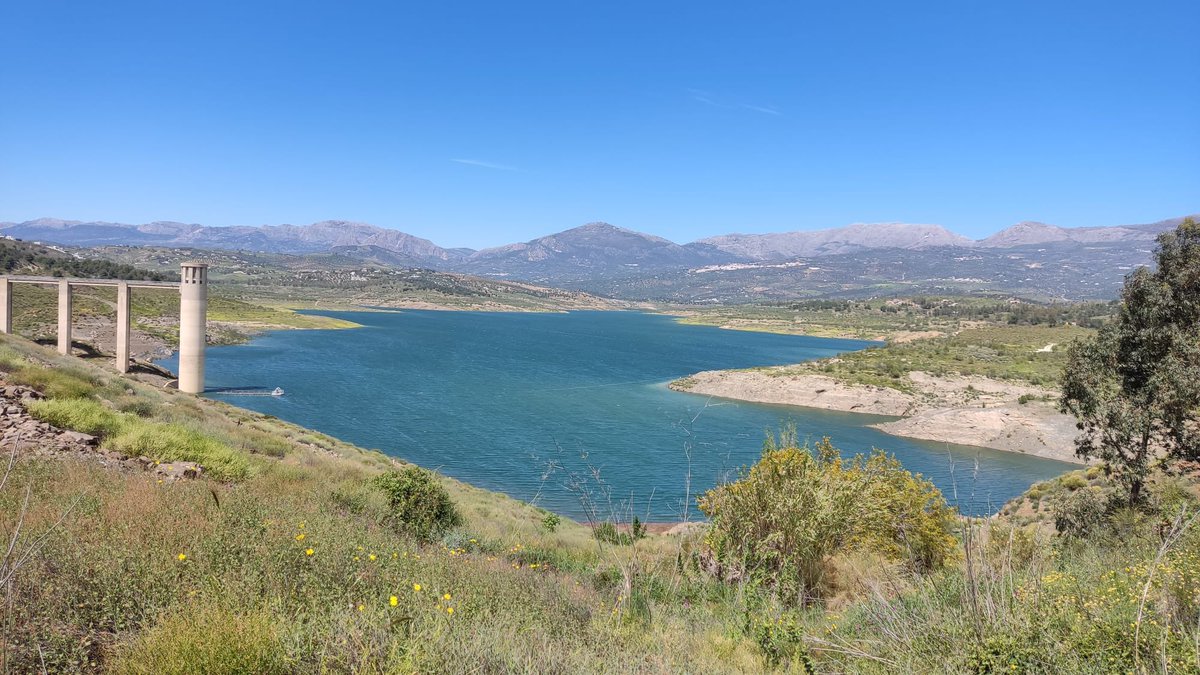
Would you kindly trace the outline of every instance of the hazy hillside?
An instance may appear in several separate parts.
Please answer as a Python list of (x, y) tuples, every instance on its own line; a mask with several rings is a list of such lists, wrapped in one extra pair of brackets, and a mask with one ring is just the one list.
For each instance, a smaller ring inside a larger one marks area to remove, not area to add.
[(1036, 300), (1106, 300), (1116, 297), (1124, 276), (1140, 265), (1150, 264), (1149, 246), (1132, 248), (1122, 243), (1082, 245), (1058, 242), (1041, 246), (1026, 246), (1003, 249), (944, 247), (914, 250), (897, 248), (864, 250), (848, 254), (806, 257), (786, 261), (721, 264), (629, 278), (600, 280), (564, 286), (627, 299), (713, 304), (813, 298), (898, 296), (916, 294), (1009, 294)]
[(1148, 262), (1155, 236), (1184, 220), (1180, 217), (1152, 223), (1102, 227), (1064, 228), (1037, 222), (1021, 222), (976, 242), (941, 226), (898, 223), (857, 224), (828, 230), (761, 234), (730, 234), (684, 244), (598, 222), (524, 242), (481, 250), (442, 248), (429, 241), (395, 230), (346, 221), (325, 221), (306, 226), (210, 227), (163, 221), (140, 225), (47, 219), (0, 224), (0, 232), (13, 237), (77, 246), (127, 245), (236, 251), (246, 255), (292, 254), (306, 256), (306, 262), (277, 260), (268, 264), (289, 267), (297, 264), (336, 269), (370, 265), (392, 268), (422, 268), (571, 289), (627, 299), (665, 299), (688, 302), (719, 302), (903, 292), (1005, 292), (1040, 298), (1071, 299), (1111, 299), (1125, 273)]
[(48, 217), (20, 223), (0, 223), (0, 229), (6, 235), (27, 240), (36, 240), (74, 246), (129, 245), (148, 245), (245, 250), (281, 253), (302, 253), (327, 252), (337, 247), (356, 246), (373, 246), (423, 259), (446, 260), (461, 258), (464, 251), (443, 249), (428, 241), (396, 230), (348, 221), (324, 221), (305, 226), (283, 225), (212, 227), (167, 221), (161, 221), (140, 225), (100, 222), (65, 221)]
[(971, 246), (975, 242), (937, 225), (922, 225), (898, 223), (880, 223), (876, 224), (854, 224), (846, 227), (820, 231), (759, 234), (733, 234), (704, 239), (697, 243), (707, 244), (743, 259), (762, 260), (776, 260), (804, 256), (834, 255), (867, 249), (886, 248), (915, 249), (943, 246)]
[(1073, 242), (1082, 244), (1124, 242), (1152, 242), (1155, 236), (1178, 226), (1185, 218), (1174, 218), (1149, 224), (1105, 227), (1065, 228), (1038, 222), (1024, 222), (1016, 224), (978, 242), (980, 247), (1002, 248), (1058, 242)]

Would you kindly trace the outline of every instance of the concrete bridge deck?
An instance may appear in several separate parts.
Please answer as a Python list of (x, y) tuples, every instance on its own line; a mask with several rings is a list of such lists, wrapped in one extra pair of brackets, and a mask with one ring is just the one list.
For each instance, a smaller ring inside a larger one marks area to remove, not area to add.
[(66, 282), (72, 286), (109, 286), (118, 287), (125, 284), (131, 288), (170, 288), (177, 289), (181, 286), (179, 281), (152, 281), (101, 279), (66, 277), (7, 275), (0, 275), (0, 280), (5, 280), (11, 283), (49, 284), (56, 285)]

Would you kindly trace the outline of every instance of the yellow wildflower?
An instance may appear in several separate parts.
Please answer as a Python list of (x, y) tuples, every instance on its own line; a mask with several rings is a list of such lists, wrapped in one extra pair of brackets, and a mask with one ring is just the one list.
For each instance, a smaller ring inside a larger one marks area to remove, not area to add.
[(308, 556), (312, 556), (314, 553), (314, 549), (310, 547), (305, 550), (305, 554)]
[(389, 603), (392, 607), (396, 607), (398, 604), (398, 597), (394, 595), (389, 597)]
[(422, 588), (420, 584), (419, 583), (415, 583), (414, 582), (413, 587), (414, 592), (420, 592)]
[(186, 560), (187, 556), (183, 553), (179, 553), (176, 557), (177, 557), (177, 560), (182, 561)]
[(368, 558), (372, 562), (376, 560), (376, 555), (374, 554), (369, 554)]
[(298, 541), (302, 541), (304, 540), (306, 535), (304, 533), (300, 533), (295, 536), (295, 540)]
[(452, 599), (452, 597), (450, 593), (446, 593), (443, 595), (443, 599), (448, 601)]
[(454, 608), (452, 607), (447, 607), (447, 613), (451, 615), (454, 613)]

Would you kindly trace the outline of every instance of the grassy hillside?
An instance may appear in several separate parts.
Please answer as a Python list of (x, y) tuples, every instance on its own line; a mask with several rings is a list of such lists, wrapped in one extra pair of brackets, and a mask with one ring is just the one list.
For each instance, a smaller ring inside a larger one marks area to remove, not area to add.
[(17, 275), (41, 275), (61, 277), (110, 278), (134, 280), (170, 281), (179, 279), (178, 270), (152, 271), (126, 264), (104, 259), (78, 257), (60, 250), (37, 244), (9, 239), (0, 239), (0, 273)]
[(979, 325), (1003, 325), (1049, 327), (1072, 325), (1096, 328), (1114, 311), (1114, 303), (1068, 303), (1046, 304), (1000, 297), (940, 296), (913, 296), (904, 298), (851, 300), (812, 300), (782, 304), (749, 304), (701, 308), (682, 306), (667, 310), (679, 315), (682, 323), (719, 326), (736, 329), (793, 334), (878, 340), (906, 341), (917, 337), (948, 333)]
[[(1191, 672), (1200, 667), (1196, 651), (1200, 558), (1195, 531), (1172, 520), (1179, 507), (1195, 503), (1185, 483), (1164, 477), (1154, 488), (1154, 513), (1093, 510), (1070, 496), (1093, 490), (1088, 478), (1037, 487), (1038, 518), (1030, 518), (1027, 497), (996, 520), (955, 521), (949, 565), (924, 572), (899, 563), (868, 541), (899, 536), (894, 529), (846, 545), (817, 560), (825, 585), (818, 599), (801, 606), (784, 603), (770, 586), (739, 575), (714, 575), (701, 535), (594, 538), (588, 528), (497, 494), (439, 478), (463, 521), (428, 544), (404, 529), (374, 477), (397, 466), (386, 457), (257, 413), (145, 385), (16, 339), (0, 337), (0, 367), (8, 383), (31, 383), (52, 396), (31, 408), (47, 421), (101, 435), (100, 450), (84, 456), (20, 453), (0, 488), (0, 535), (15, 547), (0, 559), (0, 579), (8, 596), (0, 617), (0, 657), (8, 671), (215, 672), (998, 672)], [(206, 478), (171, 482), (117, 460), (119, 453), (198, 462), (208, 468)], [(1050, 525), (1057, 513), (1091, 525), (1058, 535)]]
[(882, 340), (886, 345), (849, 353), (834, 359), (761, 369), (776, 377), (821, 373), (852, 384), (884, 386), (910, 392), (913, 383), (905, 376), (914, 370), (937, 375), (975, 375), (1052, 387), (1057, 384), (1065, 359), (1066, 347), (1074, 340), (1087, 336), (1114, 311), (1111, 303), (1074, 303), (1047, 305), (1017, 301), (958, 297), (919, 297), (903, 299), (852, 301), (809, 301), (782, 306), (756, 306), (713, 308), (686, 314), (680, 320), (686, 323), (721, 326), (733, 329)]
[(434, 307), (450, 309), (508, 311), (559, 311), (567, 309), (611, 309), (618, 304), (580, 292), (411, 267), (384, 260), (369, 260), (337, 254), (284, 255), (252, 252), (142, 247), (102, 247), (80, 250), (78, 254), (156, 270), (177, 269), (181, 259), (200, 259), (209, 263), (215, 289), (229, 297), (271, 306), (306, 308), (345, 308), (359, 306), (410, 307)]

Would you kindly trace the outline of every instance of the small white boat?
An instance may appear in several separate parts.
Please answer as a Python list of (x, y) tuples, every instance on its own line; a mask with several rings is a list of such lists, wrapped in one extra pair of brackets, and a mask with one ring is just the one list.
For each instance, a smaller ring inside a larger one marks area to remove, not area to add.
[(281, 387), (276, 387), (271, 393), (272, 396), (280, 396), (284, 395), (284, 391)]

